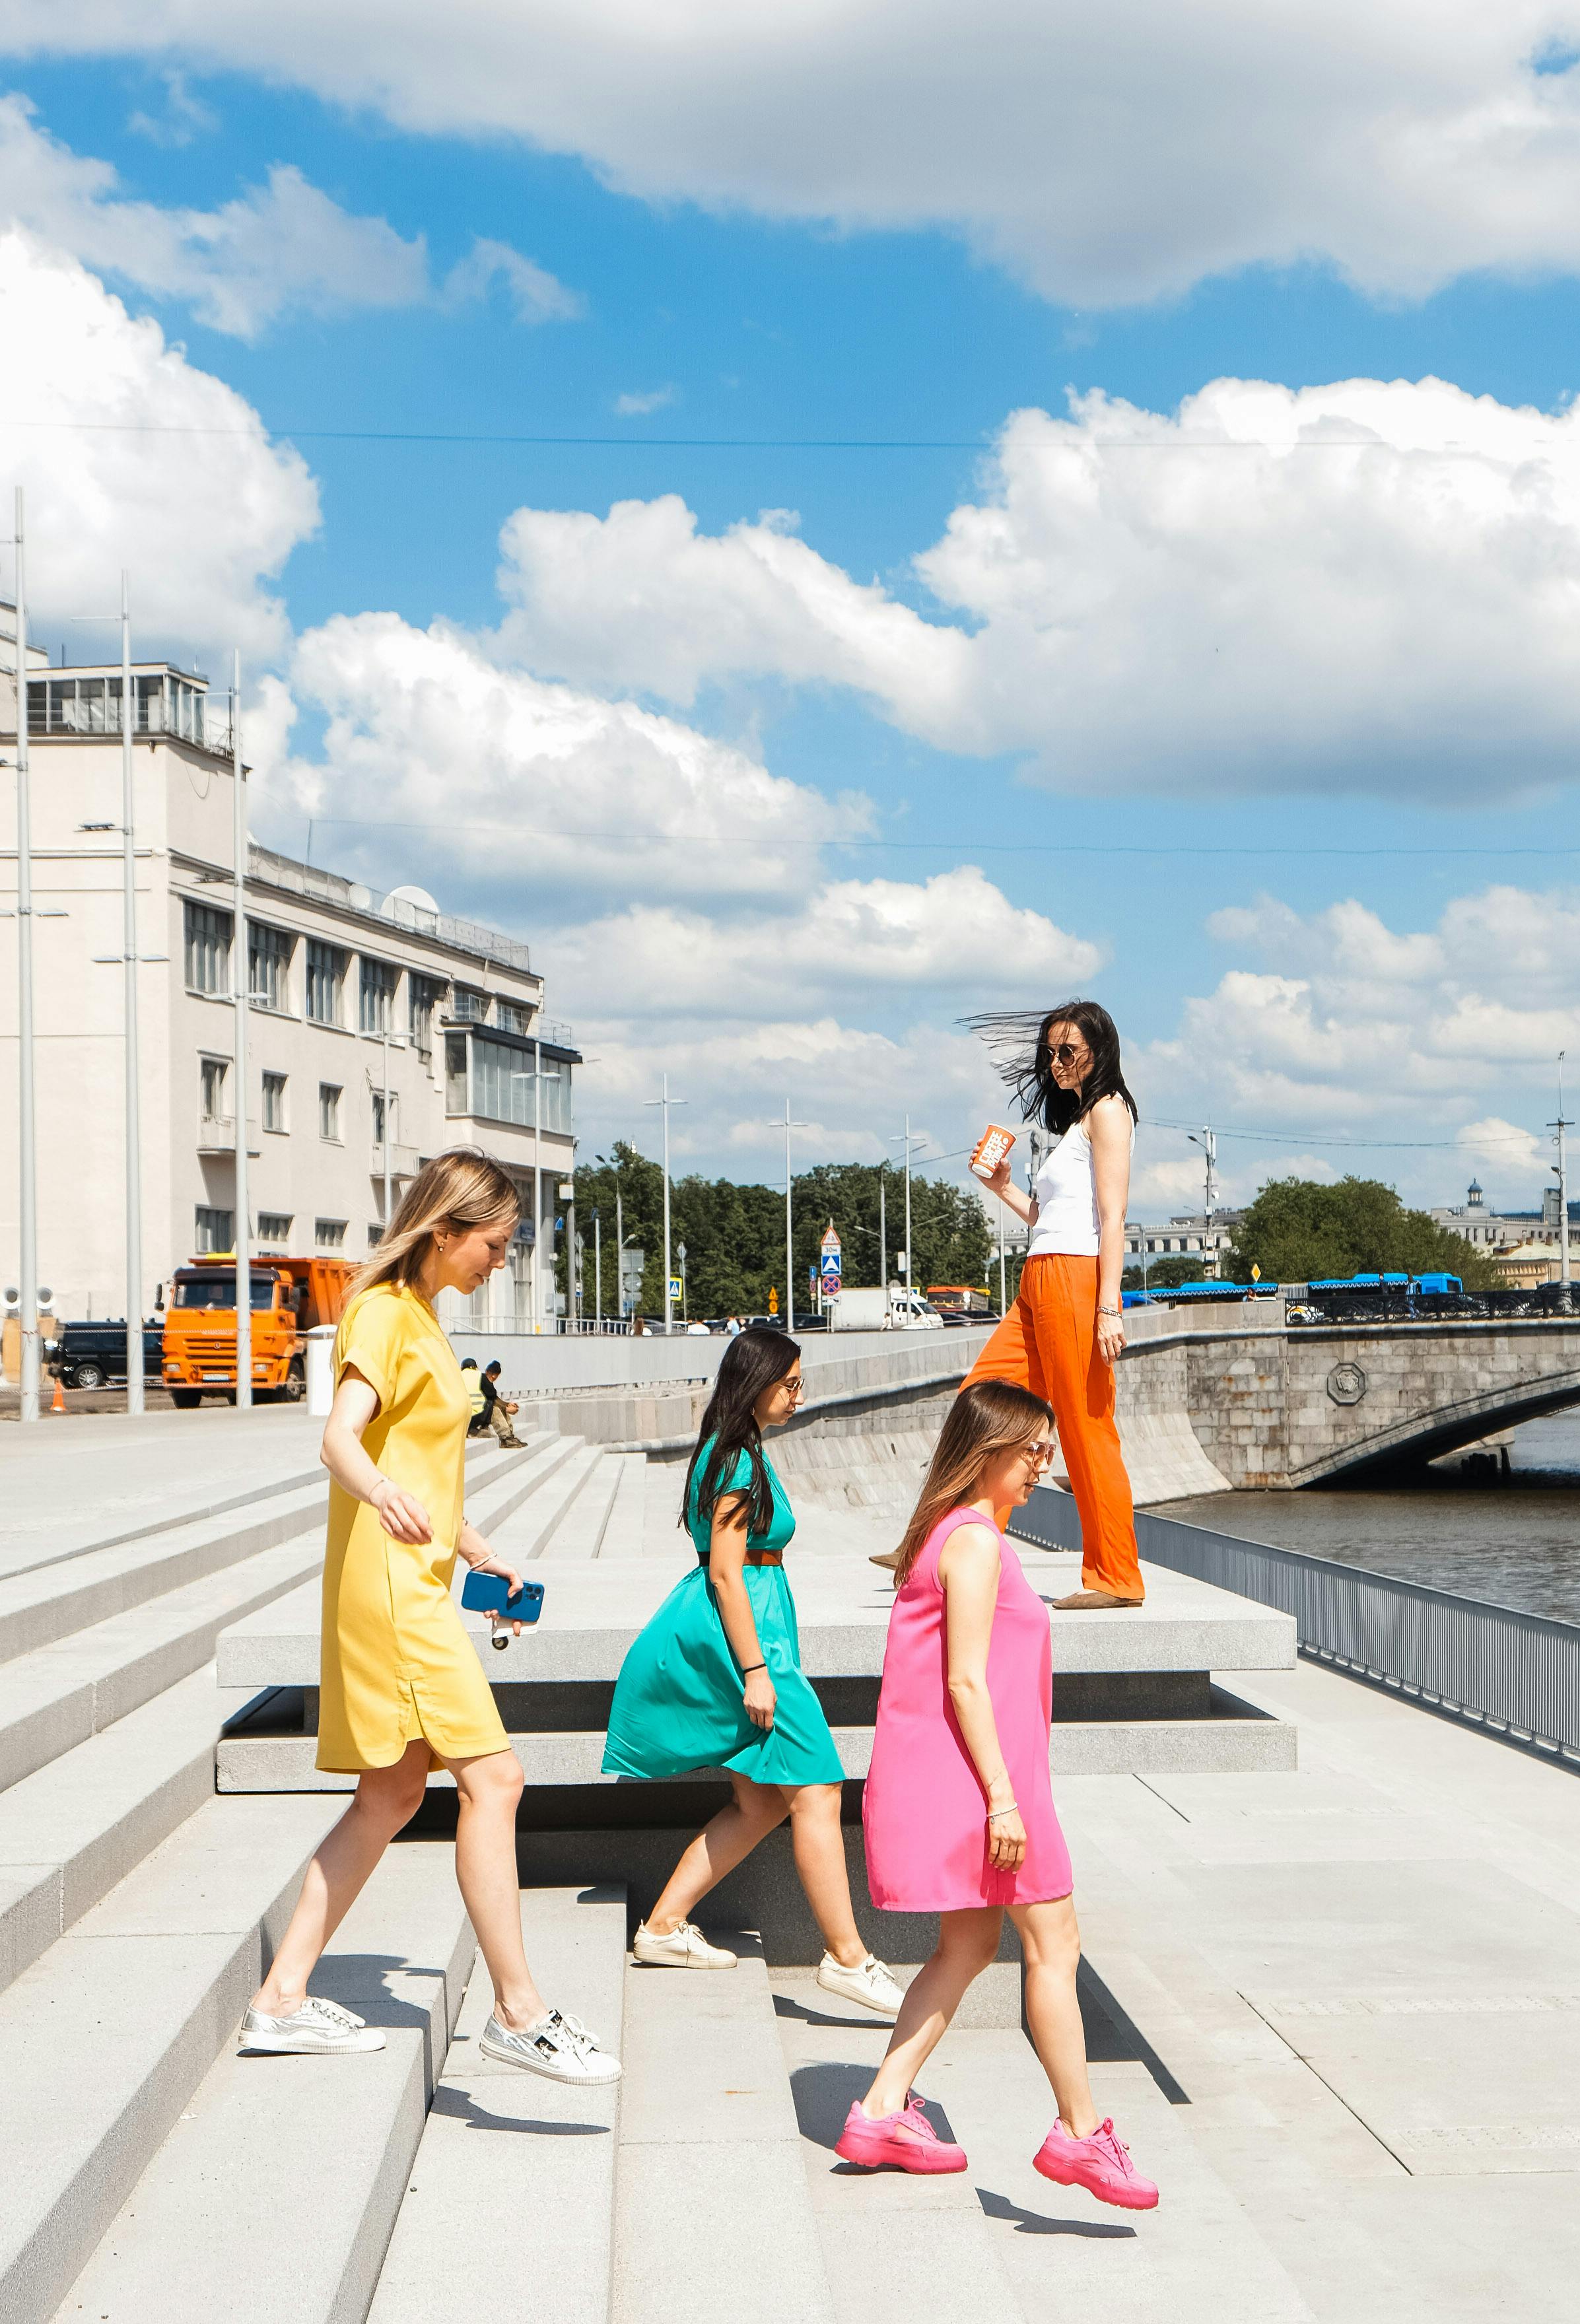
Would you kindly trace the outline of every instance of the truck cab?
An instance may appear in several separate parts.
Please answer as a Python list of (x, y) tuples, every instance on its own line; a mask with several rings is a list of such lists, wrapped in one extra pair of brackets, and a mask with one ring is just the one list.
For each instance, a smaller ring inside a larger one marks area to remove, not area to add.
[[(272, 1257), (251, 1263), (250, 1278), (253, 1392), (272, 1400), (298, 1401), (305, 1392), (306, 1333), (316, 1325), (338, 1323), (354, 1268), (346, 1259), (316, 1254), (308, 1259)], [(234, 1401), (236, 1385), (236, 1264), (223, 1254), (201, 1256), (174, 1273), (168, 1296), (162, 1344), (162, 1381), (179, 1408), (195, 1408), (206, 1394)]]

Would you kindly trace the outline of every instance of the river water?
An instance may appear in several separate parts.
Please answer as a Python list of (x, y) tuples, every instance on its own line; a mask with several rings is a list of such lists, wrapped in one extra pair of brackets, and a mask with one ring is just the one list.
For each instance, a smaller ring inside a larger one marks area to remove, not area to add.
[(1423, 1468), (1396, 1483), (1329, 1487), (1289, 1492), (1246, 1491), (1191, 1498), (1159, 1505), (1157, 1514), (1209, 1526), (1237, 1536), (1326, 1557), (1476, 1598), (1580, 1622), (1580, 1412), (1529, 1423), (1514, 1433), (1508, 1480), (1493, 1483), (1462, 1474), (1457, 1455)]

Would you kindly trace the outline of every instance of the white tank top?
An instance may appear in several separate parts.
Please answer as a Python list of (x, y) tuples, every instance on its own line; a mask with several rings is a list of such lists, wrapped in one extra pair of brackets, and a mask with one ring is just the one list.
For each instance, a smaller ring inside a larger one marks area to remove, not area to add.
[(1065, 1134), (1051, 1149), (1038, 1174), (1034, 1190), (1038, 1209), (1029, 1247), (1028, 1257), (1049, 1254), (1098, 1255), (1100, 1244), (1099, 1222), (1095, 1200), (1094, 1155), (1084, 1120)]

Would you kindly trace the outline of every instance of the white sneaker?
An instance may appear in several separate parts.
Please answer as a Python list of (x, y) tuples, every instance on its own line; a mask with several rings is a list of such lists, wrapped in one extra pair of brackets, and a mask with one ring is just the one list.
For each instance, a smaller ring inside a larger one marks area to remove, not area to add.
[(621, 2079), (620, 2061), (598, 2049), (596, 2037), (579, 2020), (555, 2010), (537, 2025), (520, 2033), (504, 2027), (492, 2014), (479, 2040), (479, 2052), (495, 2062), (527, 2070), (559, 2081), (587, 2086), (610, 2084)]
[(272, 2015), (249, 2007), (244, 2015), (238, 2044), (239, 2050), (273, 2053), (371, 2052), (386, 2047), (383, 2031), (367, 2028), (365, 2020), (351, 2011), (310, 1996), (298, 2012), (287, 2016)]
[(672, 1932), (661, 1934), (650, 1930), (645, 1923), (639, 1924), (633, 1943), (633, 1958), (638, 1964), (696, 1969), (729, 1969), (737, 1966), (737, 1955), (727, 1949), (709, 1943), (695, 1925), (684, 1921)]
[(897, 2015), (904, 1997), (903, 1989), (898, 1985), (887, 1966), (870, 1954), (859, 1967), (845, 1967), (826, 1950), (817, 1974), (818, 1986), (887, 2017)]

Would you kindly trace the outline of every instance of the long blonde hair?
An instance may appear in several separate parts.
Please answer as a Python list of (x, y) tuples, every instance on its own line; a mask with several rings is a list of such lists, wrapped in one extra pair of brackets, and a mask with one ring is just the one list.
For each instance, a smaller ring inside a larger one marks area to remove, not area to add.
[(429, 1258), (435, 1230), (446, 1224), (457, 1231), (492, 1224), (520, 1214), (520, 1191), (503, 1167), (478, 1148), (450, 1149), (430, 1159), (409, 1185), (378, 1246), (352, 1281), (350, 1298), (383, 1282), (414, 1285)]
[(943, 1517), (977, 1499), (986, 1464), (994, 1454), (1029, 1445), (1054, 1418), (1050, 1406), (1028, 1389), (1010, 1381), (985, 1379), (967, 1384), (957, 1395), (942, 1428), (922, 1489), (901, 1542), (893, 1584), (902, 1586), (931, 1530)]

